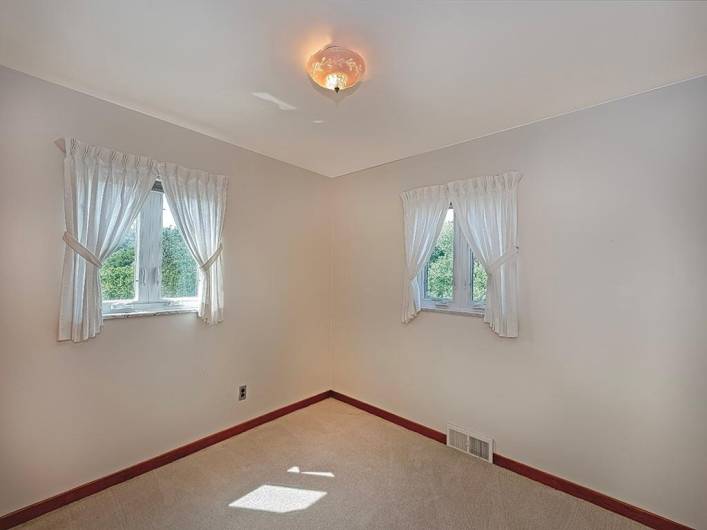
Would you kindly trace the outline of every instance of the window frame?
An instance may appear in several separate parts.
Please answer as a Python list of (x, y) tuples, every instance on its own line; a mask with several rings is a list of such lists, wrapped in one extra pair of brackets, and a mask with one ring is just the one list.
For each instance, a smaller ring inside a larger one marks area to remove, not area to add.
[[(473, 297), (473, 267), (474, 259), (473, 252), (460, 230), (458, 220), (455, 213), (453, 224), (454, 237), (453, 242), (453, 266), (452, 299), (435, 298), (427, 295), (427, 276), (429, 259), (418, 276), (419, 287), (421, 294), (421, 309), (427, 311), (476, 316), (483, 317), (486, 306), (485, 302), (474, 302)], [(453, 206), (450, 202), (449, 209), (453, 210)]]
[(136, 317), (197, 312), (200, 304), (202, 284), (201, 273), (198, 277), (197, 295), (193, 297), (170, 298), (161, 296), (161, 245), (162, 219), (164, 204), (164, 192), (161, 182), (157, 180), (144, 203), (136, 221), (134, 290), (135, 298), (127, 300), (103, 300), (102, 307), (104, 319)]

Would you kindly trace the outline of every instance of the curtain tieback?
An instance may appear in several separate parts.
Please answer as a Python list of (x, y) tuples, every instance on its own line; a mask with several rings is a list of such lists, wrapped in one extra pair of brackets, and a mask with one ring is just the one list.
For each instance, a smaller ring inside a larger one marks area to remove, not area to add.
[(219, 244), (216, 250), (208, 260), (200, 267), (204, 273), (207, 273), (213, 264), (219, 257), (222, 251), (222, 244)]
[(72, 235), (68, 232), (64, 232), (63, 239), (68, 246), (76, 253), (83, 257), (87, 261), (94, 265), (96, 267), (100, 269), (102, 267), (102, 263), (100, 259), (93, 253), (89, 250)]
[(488, 275), (493, 275), (497, 273), (502, 265), (518, 256), (519, 250), (517, 246), (512, 250), (508, 251), (489, 265), (487, 271)]

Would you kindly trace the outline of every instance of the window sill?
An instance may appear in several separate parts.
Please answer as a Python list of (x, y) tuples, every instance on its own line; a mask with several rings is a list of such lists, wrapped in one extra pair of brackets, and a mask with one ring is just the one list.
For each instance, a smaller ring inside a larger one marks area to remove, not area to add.
[(460, 316), (482, 318), (484, 317), (484, 310), (463, 310), (452, 308), (430, 307), (422, 307), (420, 311), (435, 313), (456, 315)]
[(152, 310), (109, 313), (104, 313), (103, 320), (121, 319), (156, 316), (162, 316), (179, 314), (198, 313), (198, 308), (192, 307), (190, 308), (168, 308), (160, 310)]

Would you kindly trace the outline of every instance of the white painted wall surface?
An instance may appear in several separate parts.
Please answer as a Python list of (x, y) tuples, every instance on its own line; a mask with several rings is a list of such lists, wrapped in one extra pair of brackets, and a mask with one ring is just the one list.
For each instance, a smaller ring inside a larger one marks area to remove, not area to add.
[[(0, 277), (0, 515), (136, 463), (232, 425), (325, 390), (331, 387), (329, 344), (330, 286), (330, 232), (327, 194), (329, 179), (81, 94), (0, 67), (0, 224), (3, 228)], [(102, 335), (84, 344), (56, 343), (59, 288), (63, 251), (63, 155), (51, 142), (61, 135), (72, 135), (86, 141), (231, 176), (224, 239), (226, 308), (223, 324), (206, 329), (193, 314), (106, 321)], [(238, 384), (248, 384), (248, 399), (239, 403), (236, 394)]]
[[(707, 384), (707, 279), (707, 78), (700, 79), (335, 179), (334, 217), (335, 327), (333, 336), (334, 389), (442, 431), (448, 421), (495, 437), (499, 453), (697, 528), (707, 528)], [(518, 340), (497, 338), (479, 318), (423, 313), (410, 325), (400, 324), (403, 254), (401, 190), (512, 169), (525, 173), (519, 192), (519, 217), (521, 280), (521, 331)]]
[[(707, 254), (707, 77), (329, 181), (312, 173), (0, 67), (0, 226), (4, 226), (0, 279), (0, 513), (6, 513), (317, 392), (333, 388), (442, 431), (448, 420), (494, 436), (502, 454), (698, 528), (707, 527), (703, 498), (707, 482), (707, 384), (707, 284), (703, 275)], [(50, 142), (61, 134), (232, 176), (225, 233), (226, 322), (206, 329), (191, 315), (108, 321), (100, 337), (80, 345), (55, 342), (63, 244), (62, 155)], [(425, 313), (408, 326), (399, 323), (402, 280), (402, 221), (399, 194), (404, 189), (516, 168), (526, 174), (519, 191), (521, 254), (521, 336), (518, 340), (498, 339), (478, 318)], [(249, 385), (248, 401), (237, 404), (234, 389), (243, 382)]]

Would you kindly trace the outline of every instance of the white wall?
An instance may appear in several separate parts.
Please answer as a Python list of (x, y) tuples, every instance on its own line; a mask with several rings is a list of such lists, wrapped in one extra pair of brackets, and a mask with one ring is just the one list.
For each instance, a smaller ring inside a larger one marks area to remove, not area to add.
[[(3, 228), (0, 273), (0, 515), (143, 460), (268, 411), (331, 388), (331, 360), (328, 346), (330, 305), (330, 228), (327, 195), (329, 179), (72, 91), (0, 67), (0, 224)], [(102, 335), (84, 344), (56, 343), (59, 287), (63, 252), (63, 155), (51, 142), (62, 135), (232, 176), (224, 237), (226, 308), (224, 324), (206, 329), (193, 314), (106, 321)], [(248, 399), (238, 404), (235, 387), (248, 383)]]
[[(707, 77), (329, 181), (303, 170), (0, 67), (0, 226), (4, 226), (0, 281), (0, 515), (333, 386), (337, 390), (443, 431), (448, 420), (494, 436), (500, 453), (687, 524), (707, 528), (703, 498), (707, 481), (707, 384), (707, 283), (702, 275), (707, 257), (707, 148)], [(69, 134), (84, 140), (232, 176), (225, 233), (226, 322), (206, 329), (191, 315), (107, 321), (100, 337), (80, 345), (55, 342), (59, 286), (63, 253), (62, 156), (51, 140)], [(477, 318), (424, 313), (408, 326), (399, 323), (402, 280), (402, 224), (399, 194), (404, 189), (511, 169), (523, 171), (519, 200), (521, 251), (521, 336), (516, 340), (500, 340)], [(237, 404), (234, 388), (243, 382), (249, 385), (248, 401)]]
[[(499, 453), (682, 522), (707, 529), (707, 420), (707, 283), (704, 276), (707, 253), (707, 77), (335, 179), (334, 218), (335, 329), (333, 335), (335, 389), (442, 431), (449, 421), (495, 437)], [(526, 174), (519, 191), (519, 224), (521, 252), (521, 331), (518, 340), (497, 338), (479, 318), (423, 313), (410, 325), (400, 324), (403, 252), (401, 190), (502, 171), (514, 168)]]

